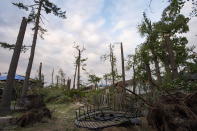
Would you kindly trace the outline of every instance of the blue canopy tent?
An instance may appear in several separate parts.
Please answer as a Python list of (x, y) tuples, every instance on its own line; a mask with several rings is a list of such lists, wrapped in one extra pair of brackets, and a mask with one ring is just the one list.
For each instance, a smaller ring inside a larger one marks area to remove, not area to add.
[[(7, 74), (3, 74), (1, 75), (0, 76), (0, 81), (1, 85), (3, 83), (5, 84), (5, 83), (7, 79)], [(18, 82), (21, 82), (25, 80), (25, 77), (23, 76), (17, 75), (16, 74), (14, 79)], [(5, 86), (6, 85), (2, 85), (4, 86), (1, 86), (0, 91), (0, 99), (1, 97), (1, 96), (3, 92), (3, 88), (1, 88)], [(13, 89), (14, 97), (16, 94), (16, 89)]]
[[(25, 77), (23, 76), (17, 75), (16, 74), (14, 79), (16, 80), (20, 80), (18, 81), (23, 80), (21, 81), (25, 80)], [(7, 79), (7, 74), (5, 75), (1, 75), (0, 77), (0, 81), (6, 81)]]

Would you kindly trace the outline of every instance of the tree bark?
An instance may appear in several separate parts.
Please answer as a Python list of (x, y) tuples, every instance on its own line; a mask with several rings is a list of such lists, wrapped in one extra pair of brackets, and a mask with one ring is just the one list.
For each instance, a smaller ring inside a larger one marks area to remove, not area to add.
[(41, 77), (42, 73), (42, 63), (41, 61), (39, 68), (39, 81), (43, 80), (42, 79), (42, 75)]
[(170, 57), (164, 52), (163, 51), (164, 60), (164, 64), (165, 70), (167, 74), (167, 76), (168, 74), (171, 79), (171, 72), (170, 65), (168, 57)]
[(71, 79), (68, 78), (67, 83), (67, 87), (69, 91), (70, 89), (71, 83)]
[(132, 67), (133, 69), (133, 92), (136, 93), (136, 79), (135, 74), (136, 74), (135, 70), (135, 66), (134, 63)]
[(110, 58), (111, 68), (112, 80), (112, 84), (114, 87), (115, 81), (114, 72), (115, 74), (114, 69), (114, 61), (113, 50), (111, 44), (110, 45)]
[(39, 78), (40, 86), (42, 86), (42, 63), (41, 61), (39, 68)]
[(158, 59), (155, 53), (152, 52), (153, 55), (153, 59), (155, 66), (156, 73), (158, 84), (161, 84), (162, 82), (160, 70)]
[(176, 79), (178, 76), (178, 70), (177, 69), (175, 56), (173, 50), (173, 46), (170, 40), (170, 36), (171, 35), (168, 34), (164, 35), (166, 51), (168, 52), (169, 57), (168, 58), (170, 62), (171, 66), (172, 74), (172, 79)]
[(148, 77), (148, 81), (149, 83), (152, 87), (152, 91), (153, 95), (157, 87), (158, 90), (160, 90), (160, 86), (155, 83), (152, 78), (150, 66), (151, 65), (147, 62), (148, 63), (145, 63), (146, 72)]
[(77, 66), (78, 66), (76, 62), (74, 77), (73, 84), (73, 89), (75, 89), (75, 83), (77, 70)]
[(162, 82), (160, 70), (159, 65), (158, 58), (156, 54), (156, 52), (154, 48), (153, 42), (150, 41), (148, 42), (150, 50), (153, 56), (153, 59), (155, 67), (156, 73), (158, 84), (161, 84)]
[(17, 68), (20, 55), (22, 45), (26, 29), (27, 25), (27, 20), (24, 16), (23, 18), (20, 26), (20, 28), (17, 39), (15, 48), (14, 49), (14, 50), (11, 61), (9, 68), (7, 77), (6, 86), (4, 87), (2, 101), (0, 107), (0, 114), (4, 114), (5, 112), (5, 114), (10, 112), (11, 100), (12, 94), (14, 83), (14, 79), (16, 74), (16, 70)]
[(38, 11), (35, 24), (35, 29), (33, 37), (32, 45), (31, 49), (30, 56), (28, 64), (26, 71), (25, 81), (24, 82), (22, 92), (21, 98), (20, 101), (22, 105), (23, 101), (23, 100), (27, 93), (28, 89), (29, 80), (30, 76), (33, 63), (34, 58), (35, 50), (37, 39), (38, 32), (39, 28), (39, 24), (41, 12), (42, 7), (43, 3), (43, 0), (41, 0), (39, 4)]
[(152, 74), (151, 76), (151, 71), (149, 63), (145, 63), (145, 64), (146, 69), (145, 67), (146, 71), (148, 79), (148, 80), (151, 86), (152, 84), (153, 88), (155, 85), (153, 83)]
[(58, 88), (59, 84), (59, 76), (57, 74), (56, 79), (56, 85)]
[(124, 55), (122, 41), (121, 43), (121, 55), (122, 69), (122, 75), (123, 87), (124, 89), (123, 89), (125, 93), (125, 74), (124, 59)]
[(78, 65), (78, 76), (77, 85), (77, 89), (80, 89), (80, 66), (81, 56), (81, 52), (82, 51), (78, 50), (79, 52)]
[(161, 58), (163, 61), (165, 69), (166, 72), (169, 77), (170, 78), (171, 78), (171, 74), (170, 65), (169, 57), (165, 50), (166, 50), (166, 46), (165, 41), (163, 41), (162, 46), (162, 47), (164, 50), (163, 49), (162, 54), (163, 58)]

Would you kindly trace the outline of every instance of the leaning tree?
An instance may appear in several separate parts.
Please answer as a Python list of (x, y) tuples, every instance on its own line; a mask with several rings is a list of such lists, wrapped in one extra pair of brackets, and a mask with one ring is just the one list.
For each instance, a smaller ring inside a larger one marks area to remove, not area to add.
[(4, 114), (10, 111), (11, 99), (13, 89), (14, 85), (14, 80), (19, 59), (21, 50), (22, 49), (22, 45), (25, 33), (27, 25), (27, 19), (24, 17), (21, 23), (20, 29), (18, 35), (17, 40), (15, 45), (10, 46), (10, 44), (4, 43), (0, 44), (3, 45), (5, 46), (3, 47), (11, 47), (9, 48), (10, 50), (12, 46), (14, 49), (14, 50), (10, 64), (7, 77), (6, 86), (4, 87), (3, 96), (0, 107), (0, 113), (3, 114)]
[(46, 12), (44, 13), (49, 14), (53, 13), (54, 15), (64, 19), (66, 18), (65, 13), (67, 12), (63, 11), (53, 3), (48, 0), (33, 0), (34, 3), (30, 5), (26, 5), (20, 2), (18, 3), (12, 3), (21, 9), (23, 9), (27, 11), (30, 9), (31, 9), (31, 11), (29, 15), (29, 21), (30, 21), (34, 24), (33, 31), (34, 31), (32, 44), (29, 61), (27, 66), (25, 79), (22, 91), (22, 93), (20, 101), (22, 103), (25, 96), (27, 92), (28, 88), (28, 84), (31, 72), (33, 62), (34, 58), (36, 44), (37, 42), (37, 37), (40, 30), (41, 36), (43, 39), (42, 35), (46, 32), (46, 29), (42, 28), (40, 22), (41, 19), (42, 21), (42, 12)]

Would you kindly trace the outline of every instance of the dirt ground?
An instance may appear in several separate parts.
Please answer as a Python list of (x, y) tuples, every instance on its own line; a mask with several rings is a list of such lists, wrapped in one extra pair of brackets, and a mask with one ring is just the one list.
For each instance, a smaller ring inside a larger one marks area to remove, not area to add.
[[(47, 119), (42, 121), (42, 123), (38, 123), (31, 125), (28, 126), (24, 128), (13, 126), (12, 126), (5, 128), (5, 131), (12, 131), (10, 130), (19, 131), (89, 131), (86, 129), (78, 128), (74, 125), (75, 115), (75, 110), (82, 104), (78, 103), (74, 103), (70, 104), (55, 104), (48, 105), (49, 109), (52, 110), (53, 114), (53, 118), (50, 120)], [(142, 125), (141, 127), (137, 126), (127, 128), (123, 127), (113, 127), (104, 129), (101, 131), (151, 131), (151, 130), (147, 125), (146, 119), (142, 118)]]

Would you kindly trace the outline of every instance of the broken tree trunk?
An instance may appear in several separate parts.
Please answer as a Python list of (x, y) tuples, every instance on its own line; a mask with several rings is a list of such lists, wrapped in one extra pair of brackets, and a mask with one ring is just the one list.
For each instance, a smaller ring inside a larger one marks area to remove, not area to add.
[(81, 56), (81, 52), (82, 51), (78, 50), (79, 51), (78, 62), (78, 73), (77, 77), (78, 75), (77, 84), (77, 89), (80, 89), (80, 68)]
[(14, 49), (14, 50), (11, 61), (9, 68), (7, 77), (6, 86), (4, 88), (2, 101), (0, 107), (0, 112), (1, 114), (8, 113), (10, 110), (11, 100), (14, 83), (14, 80), (16, 72), (16, 70), (18, 65), (18, 61), (20, 56), (21, 49), (24, 37), (27, 25), (27, 19), (24, 17), (23, 17), (20, 28), (17, 39), (15, 48)]
[(77, 63), (76, 61), (75, 70), (73, 83), (73, 89), (75, 89), (75, 83), (77, 70)]

